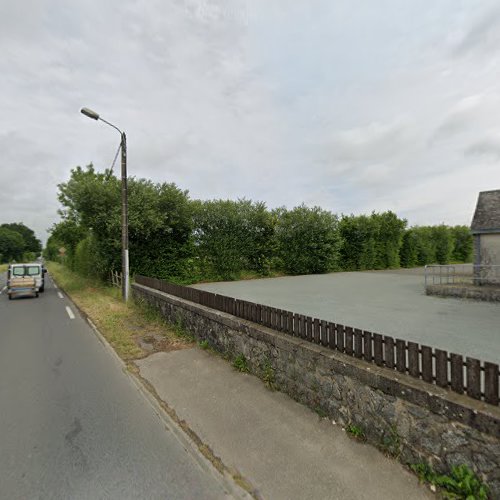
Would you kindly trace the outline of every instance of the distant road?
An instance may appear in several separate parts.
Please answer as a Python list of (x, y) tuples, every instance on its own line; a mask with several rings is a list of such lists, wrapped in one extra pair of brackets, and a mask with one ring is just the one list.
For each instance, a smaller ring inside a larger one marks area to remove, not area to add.
[[(9, 301), (4, 291), (0, 296), (0, 499), (150, 499), (225, 498), (225, 492), (211, 474), (203, 470), (156, 414), (127, 376), (66, 298), (61, 298), (49, 279), (45, 292), (38, 299), (28, 298)], [(5, 284), (5, 273), (0, 278), (0, 291)]]
[(7, 277), (5, 271), (4, 273), (0, 273), (0, 295), (2, 295), (6, 293), (6, 283)]
[(500, 304), (481, 302), (463, 299), (443, 298), (425, 295), (423, 268), (380, 271), (348, 272), (232, 282), (200, 284), (197, 288), (292, 311), (366, 330), (420, 343), (496, 363), (500, 363)]

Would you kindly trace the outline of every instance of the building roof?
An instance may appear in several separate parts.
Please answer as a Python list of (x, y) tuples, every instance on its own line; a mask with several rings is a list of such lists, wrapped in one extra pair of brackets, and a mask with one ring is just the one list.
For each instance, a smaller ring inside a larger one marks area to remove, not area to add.
[(481, 192), (480, 191), (477, 204), (471, 226), (472, 233), (500, 233), (500, 190), (494, 190)]

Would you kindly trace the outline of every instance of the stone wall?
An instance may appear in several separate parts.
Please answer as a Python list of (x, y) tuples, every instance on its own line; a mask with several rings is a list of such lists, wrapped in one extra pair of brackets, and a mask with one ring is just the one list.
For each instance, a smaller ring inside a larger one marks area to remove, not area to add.
[(500, 233), (496, 234), (480, 234), (480, 265), (500, 265)]
[(435, 285), (427, 285), (425, 289), (427, 295), (433, 295), (445, 297), (464, 298), (493, 302), (500, 302), (500, 283), (496, 286), (483, 286), (462, 284), (462, 285), (449, 284)]
[(451, 466), (464, 463), (472, 469), (489, 485), (493, 498), (500, 498), (500, 409), (390, 370), (372, 365), (346, 355), (197, 304), (134, 283), (132, 288), (135, 299), (145, 301), (159, 309), (168, 321), (180, 324), (200, 341), (205, 340), (215, 349), (232, 359), (243, 353), (251, 371), (293, 398), (343, 426), (354, 425), (363, 430), (368, 441), (405, 464), (428, 463), (440, 472), (449, 472)]

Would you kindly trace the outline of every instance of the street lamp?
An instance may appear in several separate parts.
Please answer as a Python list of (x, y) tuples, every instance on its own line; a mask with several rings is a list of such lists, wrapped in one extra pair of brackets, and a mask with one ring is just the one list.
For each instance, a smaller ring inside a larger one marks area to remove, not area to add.
[(127, 303), (129, 295), (129, 261), (128, 238), (128, 202), (127, 179), (127, 157), (126, 134), (116, 127), (116, 126), (100, 117), (98, 113), (88, 108), (82, 108), (81, 113), (90, 118), (101, 121), (112, 127), (120, 133), (121, 137), (121, 183), (122, 205), (122, 213), (121, 217), (122, 229), (122, 292), (123, 300)]

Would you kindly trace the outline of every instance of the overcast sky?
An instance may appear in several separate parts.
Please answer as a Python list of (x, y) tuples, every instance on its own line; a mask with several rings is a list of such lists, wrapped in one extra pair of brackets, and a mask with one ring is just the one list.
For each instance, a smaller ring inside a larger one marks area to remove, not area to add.
[(478, 191), (500, 188), (500, 6), (497, 0), (389, 0), (385, 1), (325, 0), (25, 0), (21, 2), (0, 0), (0, 222), (23, 221), (45, 241), (47, 228), (58, 220), (57, 184), (68, 179), (70, 168), (92, 162), (99, 170), (110, 166), (119, 142), (119, 133), (78, 113), (83, 105), (94, 109), (128, 133), (129, 175), (173, 183), (189, 191), (192, 198), (247, 198), (266, 202), (268, 206), (318, 205), (339, 214), (391, 210), (414, 224), (470, 224)]

